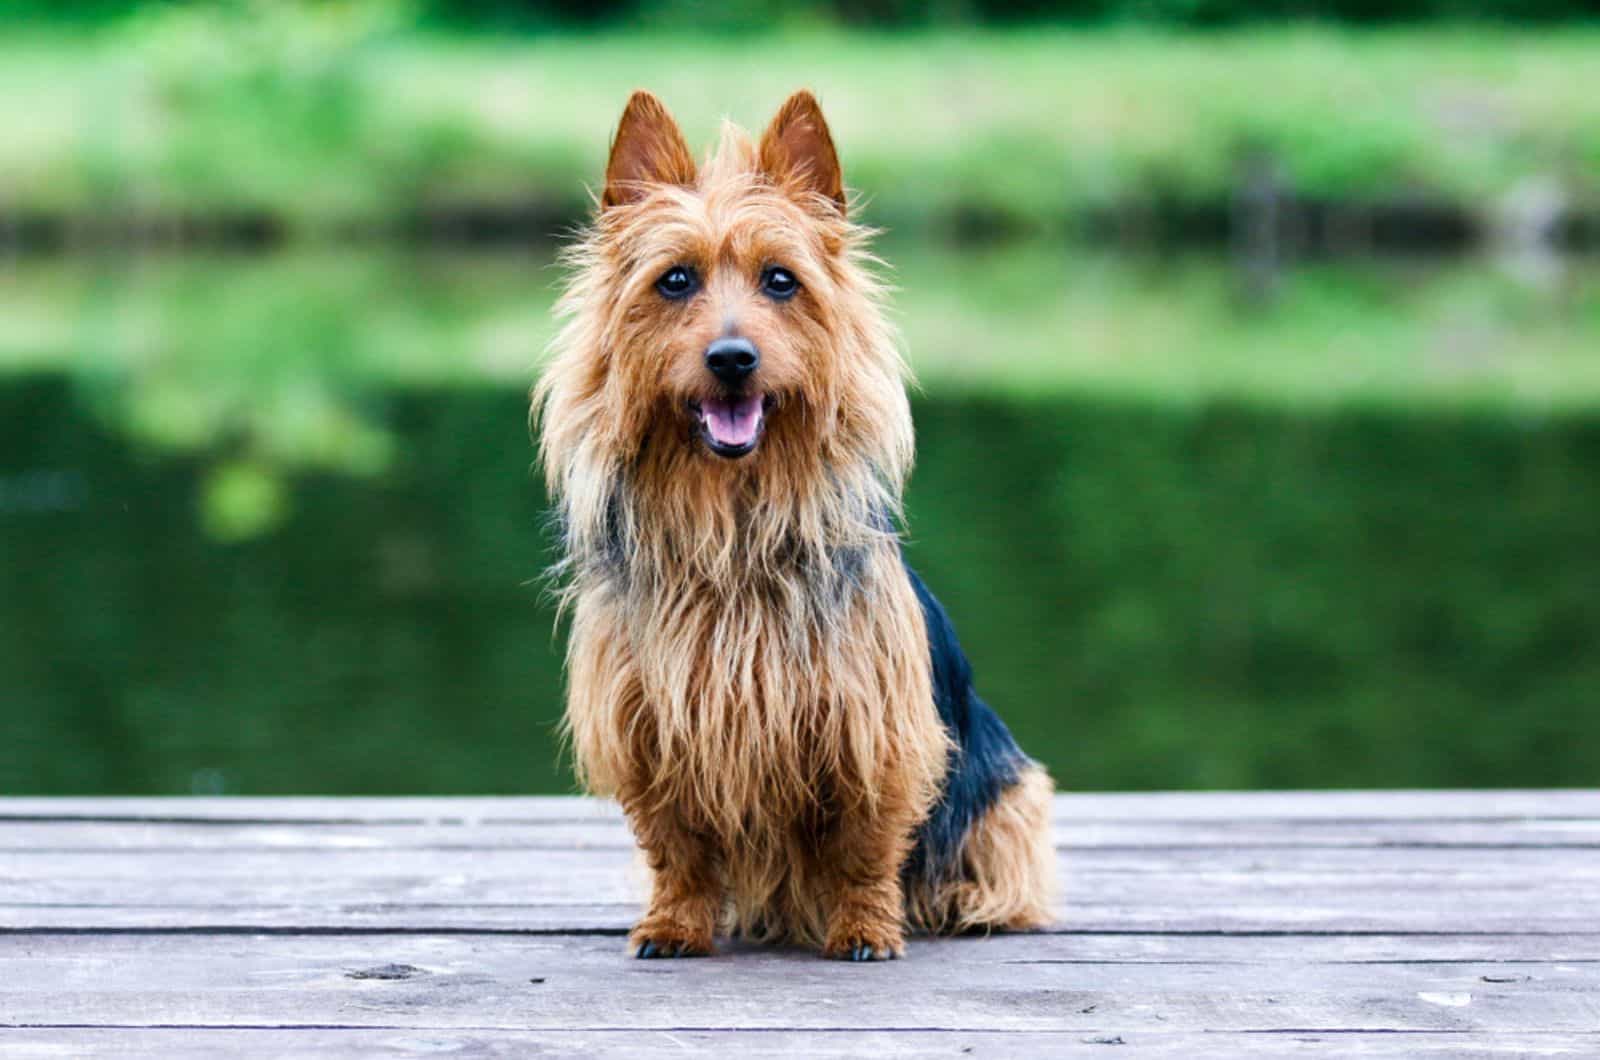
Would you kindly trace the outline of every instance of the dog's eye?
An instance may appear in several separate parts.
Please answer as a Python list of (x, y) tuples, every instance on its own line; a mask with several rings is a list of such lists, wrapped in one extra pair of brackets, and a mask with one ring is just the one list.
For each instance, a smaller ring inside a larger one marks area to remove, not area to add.
[(676, 300), (685, 298), (692, 294), (699, 286), (698, 278), (694, 270), (684, 266), (673, 266), (656, 281), (657, 290), (665, 298)]
[(773, 266), (764, 270), (761, 280), (763, 292), (776, 300), (785, 300), (793, 296), (799, 288), (798, 281), (790, 271), (781, 267)]

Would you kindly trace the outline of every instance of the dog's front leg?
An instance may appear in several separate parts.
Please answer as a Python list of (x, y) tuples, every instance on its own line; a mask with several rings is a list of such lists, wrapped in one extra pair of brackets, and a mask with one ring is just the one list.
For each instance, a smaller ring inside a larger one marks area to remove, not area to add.
[(659, 812), (630, 814), (637, 837), (652, 871), (652, 895), (646, 913), (630, 934), (630, 952), (640, 958), (704, 956), (712, 953), (717, 918), (723, 903), (723, 888), (716, 846), (702, 834), (689, 829), (671, 813)]
[(899, 872), (909, 850), (909, 836), (915, 817), (908, 808), (881, 805), (843, 814), (831, 831), (825, 851), (826, 869), (830, 881), (832, 903), (823, 956), (857, 961), (888, 960), (904, 955), (904, 901)]

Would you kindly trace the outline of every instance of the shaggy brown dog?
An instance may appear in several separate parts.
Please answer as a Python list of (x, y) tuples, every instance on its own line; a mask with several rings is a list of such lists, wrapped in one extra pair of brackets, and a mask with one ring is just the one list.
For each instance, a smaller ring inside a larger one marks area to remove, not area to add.
[(629, 99), (612, 147), (596, 221), (569, 253), (571, 279), (559, 310), (567, 320), (533, 398), (547, 480), (557, 505), (566, 558), (557, 569), (572, 619), (566, 721), (581, 777), (592, 792), (618, 797), (653, 870), (652, 899), (629, 944), (638, 957), (708, 954), (719, 926), (752, 937), (819, 944), (826, 956), (874, 960), (901, 955), (905, 925), (930, 930), (1036, 926), (1048, 920), (1053, 880), (1048, 775), (1019, 751), (1000, 720), (972, 693), (969, 670), (942, 609), (902, 560), (896, 528), (914, 446), (903, 363), (865, 252), (866, 231), (851, 221), (833, 141), (814, 97), (801, 91), (786, 102), (757, 145), (731, 125), (700, 167), (661, 102), (642, 91)]

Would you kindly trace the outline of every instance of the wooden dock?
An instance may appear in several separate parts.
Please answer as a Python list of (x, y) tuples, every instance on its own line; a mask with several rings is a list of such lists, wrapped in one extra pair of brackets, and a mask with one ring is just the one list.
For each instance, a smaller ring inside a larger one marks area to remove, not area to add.
[(711, 960), (637, 961), (624, 957), (624, 934), (636, 911), (640, 877), (627, 831), (614, 807), (577, 799), (0, 799), (0, 1056), (528, 1056), (532, 1055), (987, 1056), (1600, 1055), (1600, 792), (1552, 792), (1077, 795), (1059, 798), (1056, 829), (1066, 890), (1058, 928), (1039, 935), (911, 941), (907, 960), (870, 966), (825, 962), (807, 953), (727, 945)]

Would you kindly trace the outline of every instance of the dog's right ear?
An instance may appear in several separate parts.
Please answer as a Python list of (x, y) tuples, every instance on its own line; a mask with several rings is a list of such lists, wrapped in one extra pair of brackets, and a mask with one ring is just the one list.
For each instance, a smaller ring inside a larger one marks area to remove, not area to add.
[(644, 196), (651, 184), (693, 185), (696, 175), (695, 162), (676, 123), (662, 102), (651, 93), (641, 90), (633, 93), (625, 108), (611, 147), (601, 204), (605, 208), (638, 201)]

